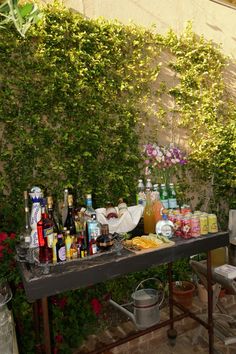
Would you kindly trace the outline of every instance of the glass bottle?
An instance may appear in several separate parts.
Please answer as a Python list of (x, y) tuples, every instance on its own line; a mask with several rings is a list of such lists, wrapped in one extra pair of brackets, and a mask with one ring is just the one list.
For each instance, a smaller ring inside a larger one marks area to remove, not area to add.
[(96, 219), (96, 215), (97, 214), (93, 215), (93, 219), (91, 219), (87, 220), (87, 245), (88, 255), (92, 255), (96, 253), (97, 253), (97, 246), (96, 241), (99, 236), (100, 236), (101, 232), (100, 224)]
[(166, 185), (165, 184), (161, 184), (160, 197), (161, 202), (164, 208), (167, 209), (169, 208), (168, 199), (168, 193), (166, 187)]
[(54, 233), (53, 236), (52, 251), (52, 259), (53, 263), (57, 263), (57, 244), (58, 240), (57, 235), (58, 237), (57, 233)]
[(81, 239), (80, 254), (80, 258), (82, 258), (87, 257), (88, 253), (87, 249), (88, 249), (86, 241), (86, 238), (84, 234), (85, 233), (81, 234)]
[(66, 233), (65, 242), (66, 254), (66, 258), (67, 260), (71, 259), (71, 254), (70, 252), (72, 243), (72, 239), (70, 234), (70, 230), (67, 230)]
[(86, 209), (84, 215), (86, 220), (91, 219), (95, 216), (96, 219), (96, 212), (93, 207), (92, 204), (92, 198), (91, 194), (87, 194), (86, 197)]
[(63, 236), (64, 235), (60, 234), (58, 236), (58, 241), (56, 246), (57, 256), (57, 262), (62, 262), (66, 260), (66, 255), (65, 244), (63, 238)]
[(62, 225), (64, 225), (67, 217), (68, 211), (68, 197), (69, 193), (68, 189), (64, 189), (64, 200), (62, 210)]
[(31, 198), (32, 202), (31, 214), (30, 218), (31, 236), (31, 241), (29, 246), (30, 248), (34, 248), (39, 246), (38, 240), (37, 225), (38, 222), (41, 218), (41, 202), (43, 195), (41, 188), (35, 186), (34, 188), (33, 186), (29, 194)]
[(28, 192), (26, 191), (24, 191), (24, 202), (25, 220), (25, 230), (23, 236), (22, 234), (21, 247), (28, 248), (30, 248), (29, 247), (31, 240), (31, 231), (29, 218), (30, 218), (29, 212), (28, 199)]
[(66, 227), (68, 231), (69, 231), (71, 236), (77, 235), (76, 234), (76, 230), (74, 218), (73, 211), (74, 211), (73, 204), (73, 197), (72, 195), (68, 195), (68, 211), (65, 223), (64, 222), (64, 227)]
[(163, 205), (160, 200), (160, 195), (158, 190), (158, 186), (156, 183), (153, 187), (153, 194), (152, 192), (153, 200), (153, 208), (155, 223), (156, 223), (163, 218), (162, 217)]
[(144, 206), (145, 204), (146, 199), (145, 194), (145, 187), (142, 179), (139, 179), (138, 182), (136, 197), (136, 202), (137, 206), (139, 204)]
[(162, 216), (162, 220), (158, 221), (156, 225), (156, 234), (158, 235), (162, 235), (168, 238), (169, 238), (173, 237), (174, 231), (174, 225), (172, 221), (168, 220), (168, 218), (167, 214), (164, 213)]
[(177, 209), (177, 205), (176, 194), (175, 190), (174, 185), (173, 183), (170, 183), (169, 186), (168, 200), (168, 204), (170, 209), (175, 209), (173, 210)]
[(59, 223), (56, 217), (55, 216), (54, 210), (53, 207), (53, 200), (52, 196), (48, 196), (47, 198), (48, 214), (50, 220), (52, 220), (53, 224), (53, 229), (54, 233), (60, 234), (59, 233)]
[(149, 191), (146, 196), (146, 203), (143, 214), (144, 228), (144, 232), (145, 234), (154, 233), (155, 231), (155, 220), (151, 198), (151, 194)]
[(42, 263), (47, 263), (52, 262), (52, 255), (53, 233), (53, 224), (52, 220), (49, 219), (46, 209), (46, 200), (43, 198), (41, 202), (41, 209), (42, 211), (41, 220), (38, 221), (37, 226), (38, 239), (39, 247), (39, 262)]
[(151, 179), (147, 179), (145, 189), (146, 194), (149, 192), (151, 192), (153, 188), (152, 186)]

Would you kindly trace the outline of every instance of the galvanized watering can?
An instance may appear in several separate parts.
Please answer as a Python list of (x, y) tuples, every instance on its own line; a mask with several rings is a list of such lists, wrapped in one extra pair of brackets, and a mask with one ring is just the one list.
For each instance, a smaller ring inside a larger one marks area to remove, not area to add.
[[(160, 321), (160, 307), (164, 299), (164, 292), (163, 287), (161, 281), (157, 278), (147, 278), (139, 283), (132, 295), (131, 294), (132, 302), (128, 303), (129, 304), (120, 305), (111, 299), (109, 301), (113, 306), (120, 310), (130, 318), (135, 324), (138, 329), (142, 330), (152, 326), (156, 324)], [(159, 289), (148, 288), (144, 288), (144, 284), (151, 281), (155, 281)], [(133, 309), (133, 313), (124, 307), (129, 306), (132, 305)]]

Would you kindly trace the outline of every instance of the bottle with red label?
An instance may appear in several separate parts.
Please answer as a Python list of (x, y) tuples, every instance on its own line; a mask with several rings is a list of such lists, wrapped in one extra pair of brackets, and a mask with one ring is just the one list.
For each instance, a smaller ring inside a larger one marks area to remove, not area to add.
[(48, 263), (52, 262), (52, 256), (53, 234), (53, 226), (54, 226), (53, 222), (50, 218), (49, 220), (48, 214), (46, 208), (46, 199), (43, 198), (41, 202), (41, 210), (42, 214), (40, 219), (37, 224), (37, 229), (39, 245), (39, 262), (42, 263)]

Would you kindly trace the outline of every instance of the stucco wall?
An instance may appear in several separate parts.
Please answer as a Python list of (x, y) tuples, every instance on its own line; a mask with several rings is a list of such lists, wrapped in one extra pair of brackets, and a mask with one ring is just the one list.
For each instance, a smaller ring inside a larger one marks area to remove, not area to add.
[(90, 18), (96, 18), (101, 16), (107, 19), (117, 19), (124, 23), (128, 23), (130, 20), (136, 23), (149, 27), (154, 24), (157, 32), (164, 34), (171, 27), (175, 32), (180, 33), (185, 26), (187, 21), (191, 20), (193, 23), (193, 29), (198, 35), (203, 34), (205, 38), (210, 39), (217, 43), (222, 45), (222, 51), (236, 60), (236, 9), (219, 4), (209, 0), (170, 0), (166, 1), (160, 0), (64, 0), (66, 5), (79, 11)]

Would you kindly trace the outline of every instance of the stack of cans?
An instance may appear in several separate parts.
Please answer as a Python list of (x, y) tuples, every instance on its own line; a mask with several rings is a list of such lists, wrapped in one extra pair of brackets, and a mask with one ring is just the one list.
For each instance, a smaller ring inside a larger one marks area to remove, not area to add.
[(169, 212), (168, 218), (173, 222), (174, 226), (174, 236), (181, 237), (185, 239), (194, 238), (218, 232), (217, 218), (215, 214), (209, 214), (205, 212), (197, 211), (196, 210), (193, 214), (190, 209), (186, 207), (180, 211), (174, 210)]

